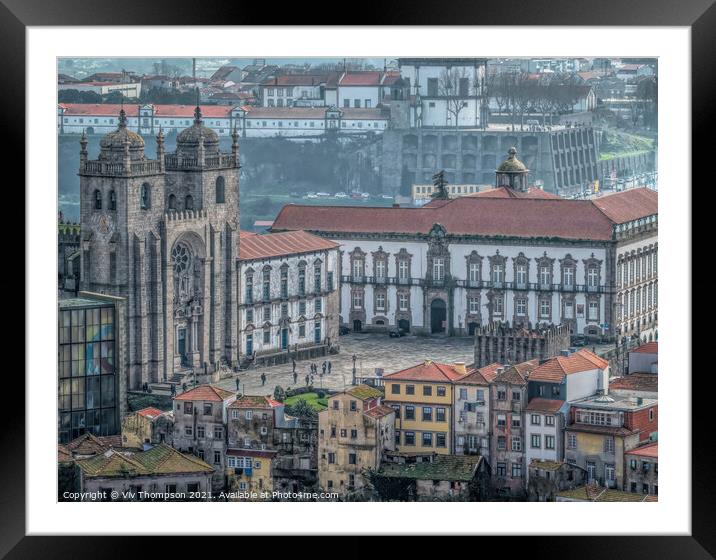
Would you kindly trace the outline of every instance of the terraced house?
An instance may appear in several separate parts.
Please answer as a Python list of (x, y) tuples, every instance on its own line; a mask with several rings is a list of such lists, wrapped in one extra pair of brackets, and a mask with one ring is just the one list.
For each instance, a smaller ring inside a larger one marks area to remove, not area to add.
[(377, 389), (366, 385), (358, 385), (328, 397), (328, 408), (319, 413), (318, 463), (319, 469), (319, 487), (326, 492), (336, 492), (343, 496), (361, 492), (366, 486), (365, 474), (368, 469), (377, 470), (380, 466), (385, 452), (395, 450), (395, 441), (394, 428), (395, 416), (394, 410), (382, 403), (383, 393)]
[(501, 364), (493, 363), (481, 368), (472, 370), (466, 375), (455, 382), (454, 422), (453, 426), (455, 441), (454, 451), (456, 455), (472, 455), (479, 454), (489, 460), (490, 452), (491, 423), (490, 418), (490, 384), (494, 379)]
[(385, 388), (385, 404), (393, 408), (396, 413), (395, 433), (396, 449), (400, 454), (411, 455), (436, 453), (441, 454), (454, 454), (453, 424), (454, 420), (453, 398), (456, 382), (467, 374), (465, 363), (443, 364), (428, 360), (421, 364), (384, 376)]
[(212, 465), (215, 470), (212, 483), (215, 490), (224, 489), (225, 454), (227, 446), (227, 437), (226, 428), (229, 405), (236, 400), (236, 394), (212, 385), (200, 385), (173, 398), (174, 423), (173, 446), (182, 451), (192, 454)]

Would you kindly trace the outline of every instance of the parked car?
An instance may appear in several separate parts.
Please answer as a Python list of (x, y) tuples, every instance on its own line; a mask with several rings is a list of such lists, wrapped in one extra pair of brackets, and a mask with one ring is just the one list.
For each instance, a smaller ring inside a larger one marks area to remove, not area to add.
[(346, 335), (350, 333), (350, 329), (347, 327), (342, 325), (340, 326), (339, 327), (339, 335)]
[(370, 194), (368, 193), (361, 193), (361, 197), (365, 199), (366, 199), (370, 198)]
[(404, 329), (397, 327), (390, 330), (389, 331), (389, 337), (394, 338), (398, 338), (406, 335), (407, 333)]
[(339, 192), (334, 195), (335, 198), (339, 198), (343, 199), (344, 198), (348, 198), (348, 195), (344, 192)]
[(381, 196), (382, 199), (391, 200), (393, 200), (394, 197), (390, 195), (385, 195), (385, 194)]
[(317, 192), (316, 195), (318, 197), (330, 197), (331, 195), (330, 193), (324, 192)]
[(576, 334), (578, 335), (573, 335), (571, 338), (571, 345), (574, 346), (578, 347), (585, 346), (586, 342), (586, 336), (583, 334)]
[(303, 197), (306, 199), (316, 199), (319, 197), (315, 194), (308, 194)]

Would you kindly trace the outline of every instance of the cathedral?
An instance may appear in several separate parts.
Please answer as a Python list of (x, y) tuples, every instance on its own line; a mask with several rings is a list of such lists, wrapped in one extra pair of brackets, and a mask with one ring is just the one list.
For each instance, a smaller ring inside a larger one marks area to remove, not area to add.
[(101, 139), (99, 157), (95, 160), (88, 159), (87, 138), (82, 134), (80, 157), (81, 227), (80, 253), (81, 290), (125, 297), (127, 301), (128, 390), (140, 389), (143, 384), (178, 380), (188, 370), (200, 375), (217, 374), (221, 366), (236, 367), (239, 360), (237, 342), (237, 264), (239, 245), (239, 164), (238, 136), (234, 131), (231, 153), (221, 153), (217, 133), (203, 125), (201, 111), (196, 107), (193, 125), (178, 134), (175, 153), (165, 153), (162, 130), (158, 133), (156, 160), (146, 157), (142, 136), (128, 129), (125, 111), (120, 111), (118, 128)]

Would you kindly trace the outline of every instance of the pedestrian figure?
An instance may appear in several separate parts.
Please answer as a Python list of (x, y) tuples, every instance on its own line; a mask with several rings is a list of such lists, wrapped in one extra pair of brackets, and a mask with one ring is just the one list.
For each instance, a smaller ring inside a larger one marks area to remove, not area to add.
[(330, 361), (328, 361), (327, 368), (328, 368), (328, 372), (329, 374), (331, 373), (331, 369), (332, 365)]
[(173, 383), (171, 386), (171, 395), (172, 397), (176, 396), (176, 387)]
[(297, 382), (297, 377), (298, 375), (294, 369), (293, 376), (293, 380), (295, 385)]
[(292, 370), (295, 375), (296, 369), (296, 363), (295, 359), (292, 359)]
[(261, 376), (262, 386), (265, 385), (266, 380), (266, 376), (265, 373), (262, 373)]
[(235, 380), (236, 384), (236, 391), (239, 392), (240, 388), (240, 381), (238, 375)]
[(310, 380), (308, 373), (305, 378), (306, 386), (310, 385), (309, 384), (309, 378)]
[(325, 375), (327, 367), (327, 365), (325, 361), (324, 361), (322, 365), (322, 373)]
[[(187, 388), (187, 386), (186, 382), (183, 382), (182, 385), (182, 391), (185, 392), (186, 392)], [(237, 379), (237, 390), (238, 388), (238, 377)]]

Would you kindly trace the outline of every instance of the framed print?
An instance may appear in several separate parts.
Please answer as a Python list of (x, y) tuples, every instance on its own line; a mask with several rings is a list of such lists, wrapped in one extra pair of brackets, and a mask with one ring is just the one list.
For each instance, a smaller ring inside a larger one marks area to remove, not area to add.
[(8, 464), (2, 551), (12, 558), (33, 555), (80, 556), (105, 549), (97, 535), (292, 535), (578, 536), (581, 555), (684, 556), (707, 559), (715, 550), (709, 460), (702, 449), (707, 375), (700, 375), (692, 395), (691, 335), (691, 175), (698, 181), (706, 165), (691, 165), (692, 133), (707, 128), (713, 82), (714, 7), (707, 2), (590, 6), (544, 4), (449, 5), (429, 16), (415, 6), (386, 10), (381, 19), (353, 25), (252, 25), (256, 6), (196, 9), (180, 0), (147, 6), (99, 4), (91, 11), (74, 3), (4, 2), (2, 40), (10, 88), (5, 88), (10, 164), (26, 159), (26, 412), (9, 414), (8, 446), (16, 450)]

